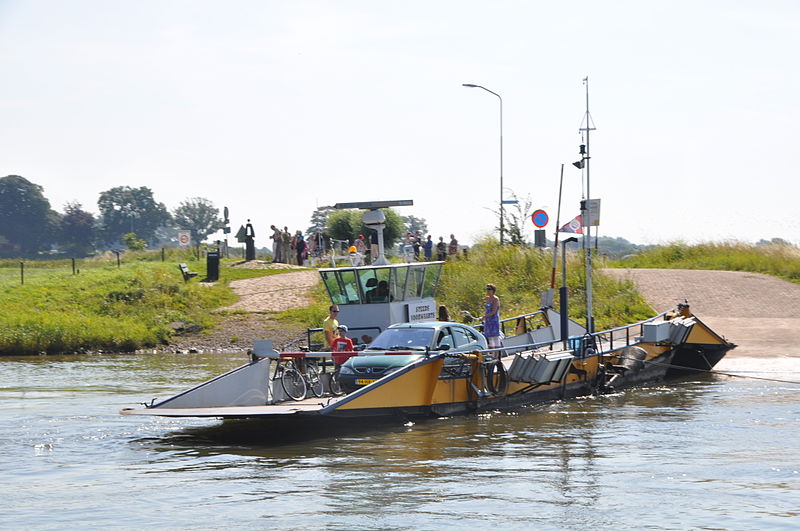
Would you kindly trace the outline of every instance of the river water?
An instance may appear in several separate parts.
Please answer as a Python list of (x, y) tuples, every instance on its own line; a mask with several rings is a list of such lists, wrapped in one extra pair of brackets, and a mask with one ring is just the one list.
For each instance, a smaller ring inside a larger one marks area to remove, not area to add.
[[(281, 529), (435, 529), (501, 527), (515, 529), (797, 529), (800, 525), (800, 385), (770, 380), (711, 375), (608, 395), (483, 415), (337, 429), (327, 426), (268, 426), (250, 421), (226, 423), (211, 419), (167, 419), (119, 416), (117, 411), (157, 397), (163, 398), (246, 361), (243, 354), (143, 354), (0, 358), (0, 527), (10, 529), (141, 528), (178, 529), (272, 528)], [(761, 358), (731, 357), (717, 369), (741, 375), (800, 382), (800, 357)]]

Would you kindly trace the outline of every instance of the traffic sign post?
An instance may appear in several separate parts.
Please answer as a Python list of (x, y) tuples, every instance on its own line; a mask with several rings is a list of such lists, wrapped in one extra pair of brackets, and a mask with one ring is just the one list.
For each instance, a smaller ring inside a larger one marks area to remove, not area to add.
[(178, 242), (181, 247), (185, 247), (190, 245), (191, 241), (191, 231), (178, 231)]
[(549, 221), (549, 217), (547, 213), (542, 209), (538, 209), (532, 214), (531, 218), (534, 225), (538, 228), (542, 228), (546, 226)]

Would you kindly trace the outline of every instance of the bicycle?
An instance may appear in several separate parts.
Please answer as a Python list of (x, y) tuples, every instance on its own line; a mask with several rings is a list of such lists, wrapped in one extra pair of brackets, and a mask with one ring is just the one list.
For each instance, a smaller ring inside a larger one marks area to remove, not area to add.
[(338, 365), (331, 374), (331, 377), (329, 383), (330, 391), (333, 396), (341, 396), (345, 394), (341, 386), (341, 383), (339, 379), (340, 368)]
[(273, 374), (272, 381), (280, 379), (282, 387), (286, 395), (292, 399), (297, 401), (305, 399), (309, 389), (315, 397), (322, 397), (324, 393), (324, 387), (315, 363), (309, 360), (305, 360), (305, 370), (300, 371), (292, 358), (282, 363), (279, 359)]

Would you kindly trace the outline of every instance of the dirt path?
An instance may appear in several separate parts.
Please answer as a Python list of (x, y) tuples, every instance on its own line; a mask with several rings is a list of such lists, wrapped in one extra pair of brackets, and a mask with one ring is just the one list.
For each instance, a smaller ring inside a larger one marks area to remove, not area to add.
[(213, 329), (196, 334), (175, 337), (170, 345), (170, 350), (185, 351), (215, 351), (246, 350), (252, 347), (254, 341), (258, 339), (272, 339), (276, 347), (283, 348), (291, 342), (305, 337), (305, 328), (289, 328), (286, 324), (277, 322), (272, 319), (272, 313), (306, 305), (310, 302), (309, 291), (319, 280), (319, 272), (312, 270), (304, 270), (275, 275), (232, 281), (230, 285), (236, 295), (240, 297), (239, 301), (228, 307), (221, 309), (236, 312), (225, 316), (222, 323)]
[(687, 298), (693, 312), (716, 331), (740, 346), (730, 354), (740, 356), (785, 356), (800, 357), (800, 285), (765, 275), (745, 272), (660, 269), (605, 269), (602, 273), (619, 278), (630, 278), (651, 306), (659, 312), (673, 307)]
[(243, 310), (247, 312), (277, 312), (310, 304), (309, 291), (319, 280), (319, 275), (318, 271), (308, 270), (234, 281), (230, 283), (234, 293), (240, 297), (239, 301), (224, 310)]

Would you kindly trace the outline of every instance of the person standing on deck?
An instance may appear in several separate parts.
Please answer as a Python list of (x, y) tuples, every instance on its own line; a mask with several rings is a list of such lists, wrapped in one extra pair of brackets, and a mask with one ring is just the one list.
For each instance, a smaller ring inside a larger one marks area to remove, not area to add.
[(355, 355), (353, 343), (351, 339), (347, 337), (348, 327), (345, 325), (339, 325), (336, 329), (336, 336), (333, 341), (331, 346), (332, 358), (334, 363), (337, 367), (341, 365), (351, 357)]
[(501, 346), (500, 341), (501, 332), (500, 331), (500, 320), (499, 315), (500, 301), (496, 294), (496, 287), (492, 284), (486, 284), (486, 290), (487, 294), (484, 300), (485, 306), (485, 312), (481, 320), (483, 324), (483, 335), (486, 337), (489, 348), (497, 348)]
[(323, 322), (322, 326), (325, 337), (325, 346), (328, 350), (333, 348), (333, 342), (336, 337), (336, 330), (339, 324), (336, 318), (339, 312), (339, 305), (334, 304), (329, 307), (329, 315)]

